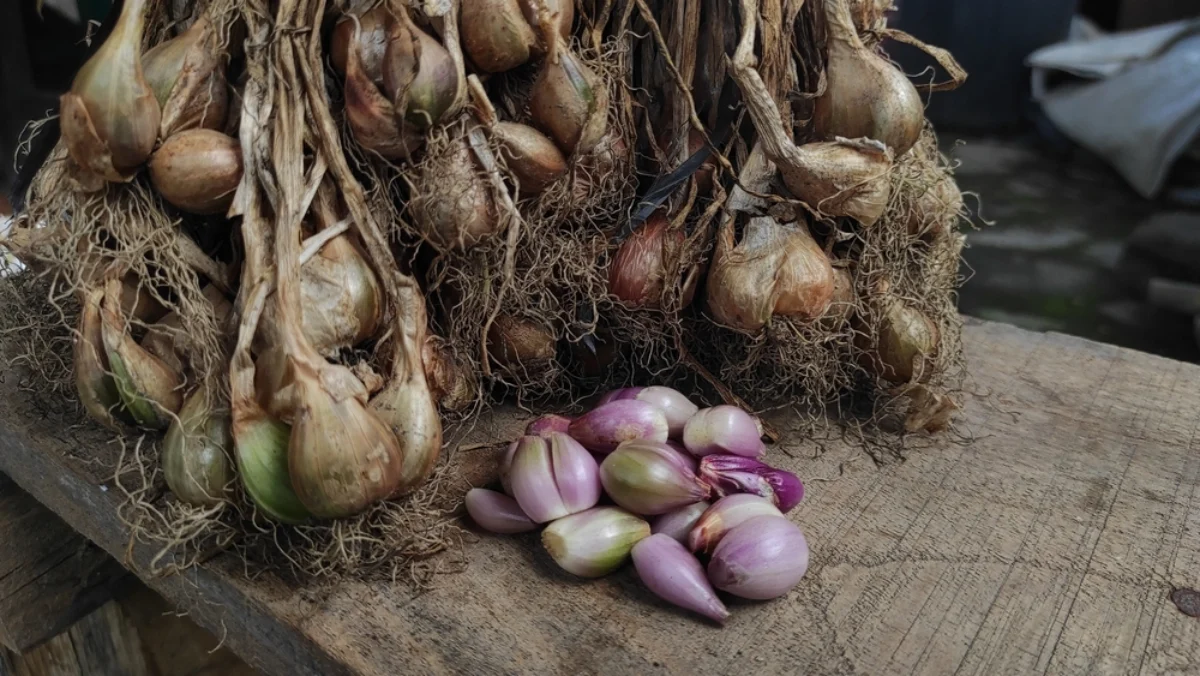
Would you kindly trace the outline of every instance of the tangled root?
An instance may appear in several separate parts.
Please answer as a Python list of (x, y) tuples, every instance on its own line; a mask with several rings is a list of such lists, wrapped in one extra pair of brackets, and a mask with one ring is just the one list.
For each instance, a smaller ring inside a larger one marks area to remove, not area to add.
[[(227, 333), (201, 288), (209, 283), (228, 290), (228, 272), (195, 244), (142, 177), (129, 185), (105, 185), (100, 191), (90, 193), (74, 189), (65, 153), (60, 147), (39, 175), (31, 190), (28, 208), (12, 238), (17, 255), (45, 278), (52, 292), (48, 302), (58, 306), (102, 288), (105, 280), (114, 275), (132, 281), (139, 294), (161, 308), (155, 315), (177, 314), (182, 333), (189, 337), (188, 361), (192, 383), (215, 383), (214, 391), (225, 397), (224, 378), (228, 362)], [(135, 335), (146, 329), (150, 322), (135, 317), (130, 319)], [(216, 246), (228, 246), (228, 238), (198, 237), (214, 241)], [(64, 324), (69, 318), (64, 311), (60, 316)]]

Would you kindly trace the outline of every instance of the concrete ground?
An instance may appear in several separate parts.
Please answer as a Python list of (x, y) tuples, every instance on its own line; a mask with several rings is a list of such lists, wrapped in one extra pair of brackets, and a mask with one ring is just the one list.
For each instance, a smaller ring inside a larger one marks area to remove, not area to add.
[(1058, 331), (1182, 359), (1200, 361), (1191, 318), (1162, 311), (1146, 304), (1136, 282), (1123, 273), (1120, 265), (1125, 239), (1138, 225), (1165, 207), (1141, 198), (1102, 162), (1079, 151), (1053, 153), (1022, 140), (966, 138), (944, 133), (943, 149), (960, 164), (956, 174), (962, 189), (980, 196), (967, 198), (968, 206), (979, 213), (980, 229), (969, 233), (964, 259), (970, 279), (961, 293), (960, 308), (965, 314), (1011, 323), (1037, 331)]

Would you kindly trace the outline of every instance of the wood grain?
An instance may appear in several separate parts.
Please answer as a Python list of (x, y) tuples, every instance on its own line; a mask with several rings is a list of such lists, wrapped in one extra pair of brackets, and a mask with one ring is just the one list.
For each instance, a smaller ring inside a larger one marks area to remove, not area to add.
[(18, 653), (28, 651), (54, 636), (110, 599), (114, 588), (127, 573), (112, 558), (79, 535), (53, 513), (19, 488), (6, 476), (0, 475), (0, 645)]
[[(1168, 598), (1174, 587), (1200, 587), (1200, 457), (1194, 445), (1200, 414), (1200, 368), (1056, 334), (1033, 334), (1003, 325), (971, 322), (965, 335), (972, 378), (961, 429), (969, 441), (946, 436), (909, 449), (907, 462), (878, 467), (842, 441), (801, 438), (786, 415), (773, 419), (786, 439), (768, 458), (799, 473), (808, 482), (808, 498), (791, 516), (807, 533), (814, 554), (809, 575), (788, 598), (772, 603), (734, 603), (730, 624), (721, 630), (669, 608), (645, 592), (630, 570), (588, 583), (560, 573), (540, 550), (536, 535), (505, 538), (479, 535), (465, 546), (469, 567), (421, 596), (391, 584), (347, 582), (313, 595), (265, 576), (248, 582), (233, 562), (219, 557), (199, 571), (147, 581), (254, 665), (275, 674), (518, 673), (623, 674), (667, 673), (944, 674), (1200, 674), (1200, 622), (1179, 612)], [(113, 512), (114, 500), (64, 459), (61, 447), (18, 420), (0, 427), (0, 468), (109, 552), (123, 553), (127, 542)], [(480, 426), (480, 439), (515, 435), (522, 419), (502, 412)], [(149, 554), (134, 546), (134, 564)]]
[(37, 648), (15, 659), (11, 667), (12, 676), (158, 676), (147, 664), (138, 633), (115, 601), (111, 601), (81, 619), (66, 631), (56, 636)]

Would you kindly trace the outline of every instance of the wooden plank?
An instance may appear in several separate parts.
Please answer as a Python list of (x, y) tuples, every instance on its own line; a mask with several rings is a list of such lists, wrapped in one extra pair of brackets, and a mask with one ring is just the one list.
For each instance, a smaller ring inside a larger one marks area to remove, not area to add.
[(65, 632), (54, 637), (36, 649), (15, 659), (10, 669), (14, 676), (95, 676), (111, 674), (125, 676), (158, 676), (147, 664), (137, 630), (123, 613), (118, 602), (110, 601), (78, 621)]
[(103, 551), (90, 543), (5, 476), (0, 475), (0, 567), (0, 644), (18, 653), (27, 651), (56, 635), (109, 600), (114, 589), (126, 575), (125, 570)]
[[(1002, 325), (970, 322), (965, 336), (972, 376), (959, 438), (949, 434), (908, 450), (908, 461), (879, 468), (836, 438), (804, 439), (786, 414), (773, 419), (786, 439), (768, 458), (807, 479), (810, 495), (791, 517), (806, 530), (813, 552), (810, 574), (788, 598), (773, 603), (736, 603), (730, 624), (722, 630), (675, 611), (647, 594), (630, 570), (588, 583), (560, 573), (538, 547), (537, 536), (475, 538), (464, 548), (469, 568), (419, 596), (398, 585), (347, 581), (312, 595), (265, 575), (251, 582), (224, 556), (182, 576), (147, 581), (267, 673), (718, 673), (895, 674), (1143, 674), (1200, 672), (1200, 622), (1179, 612), (1168, 599), (1172, 587), (1200, 587), (1200, 459), (1194, 439), (1200, 416), (1200, 368), (1056, 334), (1033, 334)], [(114, 497), (87, 482), (63, 457), (61, 448), (18, 420), (0, 429), (0, 468), (103, 547), (117, 553), (127, 544), (113, 513)], [(481, 426), (480, 435), (501, 439), (516, 433), (522, 420), (501, 413)], [(135, 563), (148, 554), (134, 547)]]

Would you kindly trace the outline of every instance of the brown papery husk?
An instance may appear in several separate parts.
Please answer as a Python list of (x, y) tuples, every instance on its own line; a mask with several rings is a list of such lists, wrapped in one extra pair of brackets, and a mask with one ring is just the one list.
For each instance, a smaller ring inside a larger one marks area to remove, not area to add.
[(538, 42), (534, 29), (526, 20), (518, 0), (473, 0), (464, 6), (460, 19), (460, 27), (463, 50), (474, 65), (486, 73), (498, 73), (510, 70), (528, 62)]
[(159, 44), (142, 56), (145, 75), (161, 107), (160, 138), (165, 139), (179, 132), (191, 129), (220, 129), (224, 127), (229, 106), (229, 89), (226, 75), (227, 57), (220, 43), (220, 26), (216, 25), (206, 16), (202, 16), (176, 38)]
[(346, 122), (357, 145), (388, 160), (402, 160), (410, 158), (422, 148), (424, 140), (418, 130), (408, 125), (403, 125), (397, 115), (392, 101), (380, 88), (365, 69), (358, 50), (347, 50), (346, 71), (343, 90)]
[[(180, 247), (182, 233), (143, 178), (125, 186), (113, 186), (98, 193), (80, 193), (67, 188), (70, 181), (64, 161), (65, 151), (60, 147), (53, 152), (50, 162), (36, 177), (29, 196), (27, 212), (29, 222), (45, 223), (31, 249), (17, 254), (44, 270), (42, 274), (53, 280), (58, 293), (54, 303), (63, 304), (67, 295), (84, 297), (103, 286), (103, 275), (97, 275), (97, 260), (114, 269), (127, 270), (125, 280), (141, 280), (137, 287), (137, 297), (148, 296), (159, 309), (150, 314), (132, 315), (128, 321), (139, 336), (148, 323), (169, 312), (181, 317), (181, 330), (190, 336), (193, 346), (190, 358), (194, 381), (220, 377), (225, 362), (223, 343), (226, 332), (202, 289), (209, 281), (195, 272), (189, 253)], [(126, 283), (124, 295), (129, 296), (130, 285)], [(129, 301), (124, 302), (123, 314), (128, 311)]]
[(426, 129), (440, 122), (455, 100), (459, 86), (459, 74), (448, 50), (437, 40), (417, 26), (405, 11), (397, 16), (389, 16), (386, 30), (387, 46), (382, 66), (383, 90), (392, 100), (398, 114), (403, 116), (402, 124), (414, 125), (419, 129)]
[[(566, 153), (569, 169), (565, 177), (552, 183), (522, 208), (527, 220), (538, 221), (543, 220), (602, 228), (622, 218), (635, 198), (637, 187), (635, 147), (638, 135), (628, 112), (632, 105), (630, 100), (628, 66), (630, 56), (627, 45), (617, 40), (612, 40), (595, 49), (582, 49), (576, 55), (606, 88), (608, 104), (605, 132), (591, 151), (575, 156)], [(529, 111), (525, 111), (520, 122), (536, 126)]]
[(348, 59), (348, 52), (352, 45), (356, 48), (362, 68), (369, 78), (379, 86), (383, 86), (383, 73), (382, 66), (387, 44), (387, 23), (390, 12), (383, 3), (372, 9), (355, 15), (358, 20), (357, 30), (354, 19), (348, 15), (338, 20), (331, 36), (329, 51), (330, 60), (336, 72), (345, 77)]
[(863, 44), (859, 36), (846, 0), (825, 0), (824, 5), (828, 40), (828, 55), (826, 69), (826, 90), (815, 102), (813, 126), (817, 135), (827, 141), (839, 137), (872, 139), (884, 143), (899, 157), (905, 153), (917, 142), (924, 124), (924, 103), (913, 84), (903, 72)]
[[(156, 437), (128, 432), (118, 438), (88, 430), (74, 391), (71, 363), (72, 332), (79, 315), (78, 292), (97, 287), (79, 253), (94, 250), (146, 280), (143, 287), (164, 308), (185, 318), (181, 331), (193, 337), (190, 380), (214, 375), (221, 400), (228, 400), (228, 336), (205, 316), (202, 303), (205, 278), (195, 275), (176, 243), (180, 227), (142, 178), (123, 190), (106, 190), (90, 196), (74, 193), (64, 152), (60, 147), (36, 178), (29, 202), (29, 219), (46, 225), (39, 245), (21, 250), (30, 274), (0, 275), (0, 302), (14, 310), (0, 316), (0, 339), (7, 378), (19, 380), (33, 416), (58, 421), (77, 432), (88, 451), (86, 462), (100, 481), (107, 477), (121, 501), (119, 516), (128, 526), (133, 537), (160, 550), (146, 572), (164, 574), (190, 567), (226, 548), (254, 574), (270, 570), (297, 581), (346, 576), (407, 582), (423, 588), (433, 583), (434, 575), (461, 567), (457, 544), (462, 536), (454, 516), (467, 487), (453, 453), (444, 453), (428, 482), (404, 498), (377, 504), (359, 516), (336, 522), (283, 527), (258, 513), (238, 484), (230, 501), (203, 510), (178, 503), (166, 494)], [(209, 4), (250, 21), (250, 39), (261, 46), (319, 38), (319, 31), (275, 32), (265, 29), (274, 10), (258, 0), (214, 0)], [(266, 119), (262, 88), (251, 85), (246, 101), (247, 117), (242, 142), (268, 138), (258, 120)], [(369, 191), (370, 211), (389, 225), (399, 222), (392, 199), (375, 201), (378, 193)], [(254, 80), (263, 85), (269, 47), (246, 54)], [(386, 165), (343, 142), (341, 151), (373, 170)], [(156, 3), (151, 11), (152, 34), (163, 33), (168, 3)], [(248, 173), (257, 176), (264, 159), (248, 160)], [(376, 360), (376, 369), (386, 373), (387, 360)], [(133, 322), (134, 331), (140, 334), (142, 322)], [(213, 13), (200, 2), (198, 12)]]
[(468, 249), (496, 234), (502, 225), (496, 198), (476, 155), (469, 144), (468, 135), (474, 123), (465, 120), (430, 134), (427, 151), (412, 173), (404, 176), (411, 183), (409, 207), (410, 216), (420, 235), (440, 250)]
[(707, 307), (714, 319), (725, 326), (750, 333), (758, 332), (776, 316), (812, 320), (825, 315), (832, 301), (834, 288), (833, 270), (828, 257), (812, 238), (804, 224), (781, 224), (771, 217), (755, 217), (750, 220), (740, 241), (734, 242), (732, 219), (723, 224), (707, 281)]
[[(935, 238), (928, 232), (911, 232), (908, 225), (912, 215), (912, 193), (920, 195), (930, 186), (950, 176), (948, 163), (937, 154), (936, 135), (927, 127), (920, 141), (899, 165), (896, 190), (887, 214), (876, 227), (863, 232), (855, 286), (860, 299), (856, 322), (859, 333), (856, 360), (861, 364), (872, 363), (872, 336), (881, 335), (894, 321), (889, 315), (898, 300), (909, 310), (906, 314), (924, 317), (936, 332), (938, 340), (936, 354), (924, 359), (916, 378), (923, 386), (912, 395), (937, 403), (940, 398), (957, 400), (965, 371), (961, 339), (961, 319), (957, 309), (957, 290), (963, 280), (959, 270), (964, 237), (950, 226)], [(870, 419), (882, 421), (905, 418), (914, 414), (907, 409), (911, 397), (890, 395), (894, 384), (867, 369), (860, 373), (860, 389), (877, 393), (868, 398)], [(966, 218), (960, 205), (949, 204), (932, 220), (955, 225)], [(896, 389), (901, 394), (908, 392), (911, 385), (903, 384)]]
[[(543, 5), (553, 17), (561, 38), (566, 41), (570, 40), (575, 15), (574, 0), (517, 0), (527, 23), (531, 26), (540, 26), (539, 11)], [(543, 56), (549, 49), (544, 37), (540, 36), (533, 51), (535, 56)]]
[(565, 158), (555, 145), (542, 133), (527, 125), (509, 122), (497, 122), (491, 129), (504, 154), (507, 167), (517, 182), (520, 190), (524, 195), (537, 195), (552, 183), (566, 175), (568, 166)]
[(194, 128), (176, 134), (167, 139), (150, 158), (149, 171), (151, 182), (165, 200), (186, 212), (203, 215), (223, 214), (232, 202), (234, 193), (241, 180), (243, 169), (242, 151), (236, 140), (221, 132), (210, 129)]

